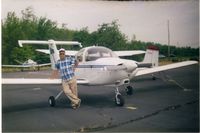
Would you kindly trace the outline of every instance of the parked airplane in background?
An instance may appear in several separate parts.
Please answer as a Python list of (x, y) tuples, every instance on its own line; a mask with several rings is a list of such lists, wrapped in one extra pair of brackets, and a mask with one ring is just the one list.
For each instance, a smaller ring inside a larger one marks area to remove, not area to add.
[[(159, 51), (158, 47), (153, 46), (149, 46), (146, 52), (141, 50), (125, 51), (113, 51), (105, 47), (97, 46), (92, 46), (90, 47), (85, 47), (78, 51), (72, 51), (66, 50), (66, 55), (71, 56), (75, 56), (76, 59), (79, 60), (79, 64), (75, 72), (78, 84), (87, 85), (106, 85), (115, 87), (115, 103), (120, 106), (124, 106), (124, 100), (118, 89), (119, 86), (126, 85), (125, 89), (128, 95), (131, 95), (133, 92), (133, 88), (129, 85), (131, 80), (135, 77), (147, 74), (151, 74), (157, 72), (194, 64), (198, 63), (195, 61), (186, 61), (162, 66), (158, 66), (158, 61)], [(23, 40), (18, 42), (22, 48), (22, 44), (42, 44), (49, 45), (49, 50), (38, 49), (37, 51), (44, 52), (42, 53), (50, 54), (50, 57), (52, 65), (53, 70), (55, 66), (55, 62), (59, 59), (59, 53), (57, 49), (56, 45), (60, 44), (65, 45), (78, 45), (82, 48), (81, 43), (77, 42), (67, 41), (56, 41), (52, 40), (46, 41), (39, 41)], [(15, 79), (3, 79), (2, 82), (4, 84), (61, 84), (61, 79), (53, 79), (55, 80), (47, 79)], [(118, 58), (121, 56), (127, 56), (141, 54), (145, 54), (143, 62), (139, 62), (132, 60)], [(49, 103), (51, 106), (55, 106), (55, 101), (63, 92), (62, 90), (55, 98), (52, 96), (49, 97)]]
[(40, 67), (45, 66), (49, 66), (52, 64), (50, 63), (40, 64), (36, 64), (38, 63), (30, 59), (29, 59), (23, 63), (19, 61), (16, 60), (16, 62), (17, 62), (22, 65), (2, 65), (2, 67), (6, 67), (9, 68), (7, 67), (12, 68), (21, 68), (21, 71), (24, 71), (24, 68), (33, 68), (35, 72), (36, 68), (36, 66), (39, 71)]

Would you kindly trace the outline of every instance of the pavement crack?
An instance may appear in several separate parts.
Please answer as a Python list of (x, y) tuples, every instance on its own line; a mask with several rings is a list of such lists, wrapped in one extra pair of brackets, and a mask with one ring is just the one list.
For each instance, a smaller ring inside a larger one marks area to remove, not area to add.
[(198, 103), (198, 100), (192, 100), (194, 101), (190, 101), (183, 104), (171, 105), (166, 107), (159, 110), (157, 110), (149, 114), (147, 114), (143, 116), (138, 117), (134, 119), (129, 120), (127, 121), (115, 124), (112, 124), (112, 119), (113, 119), (111, 116), (111, 121), (104, 125), (98, 125), (100, 126), (96, 125), (95, 126), (93, 125), (94, 126), (83, 127), (77, 130), (76, 132), (94, 132), (101, 131), (107, 129), (109, 129), (117, 127), (131, 123), (142, 120), (148, 118), (155, 116), (161, 113), (166, 111), (170, 111), (175, 110), (188, 105)]

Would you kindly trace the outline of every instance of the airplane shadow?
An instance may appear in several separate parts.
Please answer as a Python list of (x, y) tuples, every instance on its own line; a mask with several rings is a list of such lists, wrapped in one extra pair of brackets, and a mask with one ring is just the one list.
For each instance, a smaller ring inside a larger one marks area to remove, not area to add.
[[(104, 107), (102, 108), (109, 107), (107, 108), (114, 107), (115, 107), (114, 98), (114, 96), (105, 95), (107, 96), (99, 95), (91, 95), (87, 94), (89, 95), (80, 95), (79, 97), (81, 100), (81, 107), (82, 107), (88, 106), (96, 108), (100, 108)], [(56, 101), (56, 106), (54, 107), (59, 108), (64, 108), (68, 107), (71, 108), (70, 104), (70, 100), (67, 97), (63, 96), (61, 97)]]
[[(115, 103), (114, 102), (114, 98), (113, 96), (105, 95), (107, 96), (99, 95), (80, 95), (81, 101), (81, 108), (83, 108), (87, 106), (95, 108), (111, 108), (116, 107)], [(46, 108), (52, 108), (52, 107), (49, 106), (48, 101), (41, 101), (41, 102), (25, 104), (16, 105), (4, 107), (2, 107), (2, 113), (9, 113), (22, 111), (29, 110), (39, 109)], [(67, 108), (71, 108), (70, 100), (64, 95), (58, 99), (56, 100), (56, 104), (53, 108)]]

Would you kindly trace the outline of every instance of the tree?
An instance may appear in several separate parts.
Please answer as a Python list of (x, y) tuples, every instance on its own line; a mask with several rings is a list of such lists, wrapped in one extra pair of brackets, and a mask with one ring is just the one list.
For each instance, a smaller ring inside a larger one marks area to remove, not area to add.
[(12, 59), (10, 55), (12, 54), (13, 48), (15, 48), (17, 45), (18, 40), (19, 36), (17, 36), (21, 34), (20, 23), (20, 22), (19, 18), (17, 18), (15, 13), (13, 12), (9, 12), (7, 16), (6, 20), (2, 25), (2, 57), (5, 57), (2, 60), (3, 64), (6, 63), (4, 64), (12, 63)]
[(54, 22), (53, 22), (50, 20), (44, 17), (41, 17), (37, 22), (37, 28), (36, 39), (39, 40), (44, 40), (42, 39), (46, 40), (53, 39), (54, 35), (53, 37), (54, 34), (53, 33), (56, 28), (57, 28), (57, 24)]
[(121, 33), (119, 29), (119, 24), (118, 26), (117, 21), (113, 21), (113, 22), (109, 24), (110, 23), (105, 23), (101, 25), (100, 26), (97, 31), (93, 33), (96, 39), (94, 43), (95, 43), (102, 46), (107, 46), (108, 48), (115, 49), (115, 50), (123, 48), (123, 45), (125, 45), (127, 41), (127, 37), (123, 34)]
[(17, 47), (15, 47), (12, 52), (11, 59), (12, 57), (13, 61), (17, 60), (23, 62), (29, 59), (32, 59), (34, 57), (34, 53), (32, 48), (29, 46), (25, 46), (21, 48)]

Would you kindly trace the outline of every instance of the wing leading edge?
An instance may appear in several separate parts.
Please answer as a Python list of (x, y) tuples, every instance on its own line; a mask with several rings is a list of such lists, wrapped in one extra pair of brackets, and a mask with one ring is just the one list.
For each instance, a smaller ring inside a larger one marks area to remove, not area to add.
[[(30, 78), (27, 79), (23, 78), (3, 78), (2, 80), (2, 84), (60, 84), (62, 83), (61, 79), (46, 79)], [(84, 80), (77, 80), (77, 84), (87, 85), (88, 83), (88, 81)]]
[(28, 68), (34, 66), (32, 65), (2, 65), (2, 67), (17, 68)]
[(196, 61), (185, 61), (183, 62), (175, 63), (167, 65), (155, 67), (154, 68), (150, 68), (142, 69), (137, 72), (135, 76), (139, 76), (153, 73), (162, 71), (172, 69), (181, 67), (191, 65), (199, 63)]
[(36, 67), (49, 66), (52, 64), (50, 63), (46, 63), (44, 64), (29, 65), (2, 65), (2, 67), (6, 67), (15, 68), (25, 68)]

